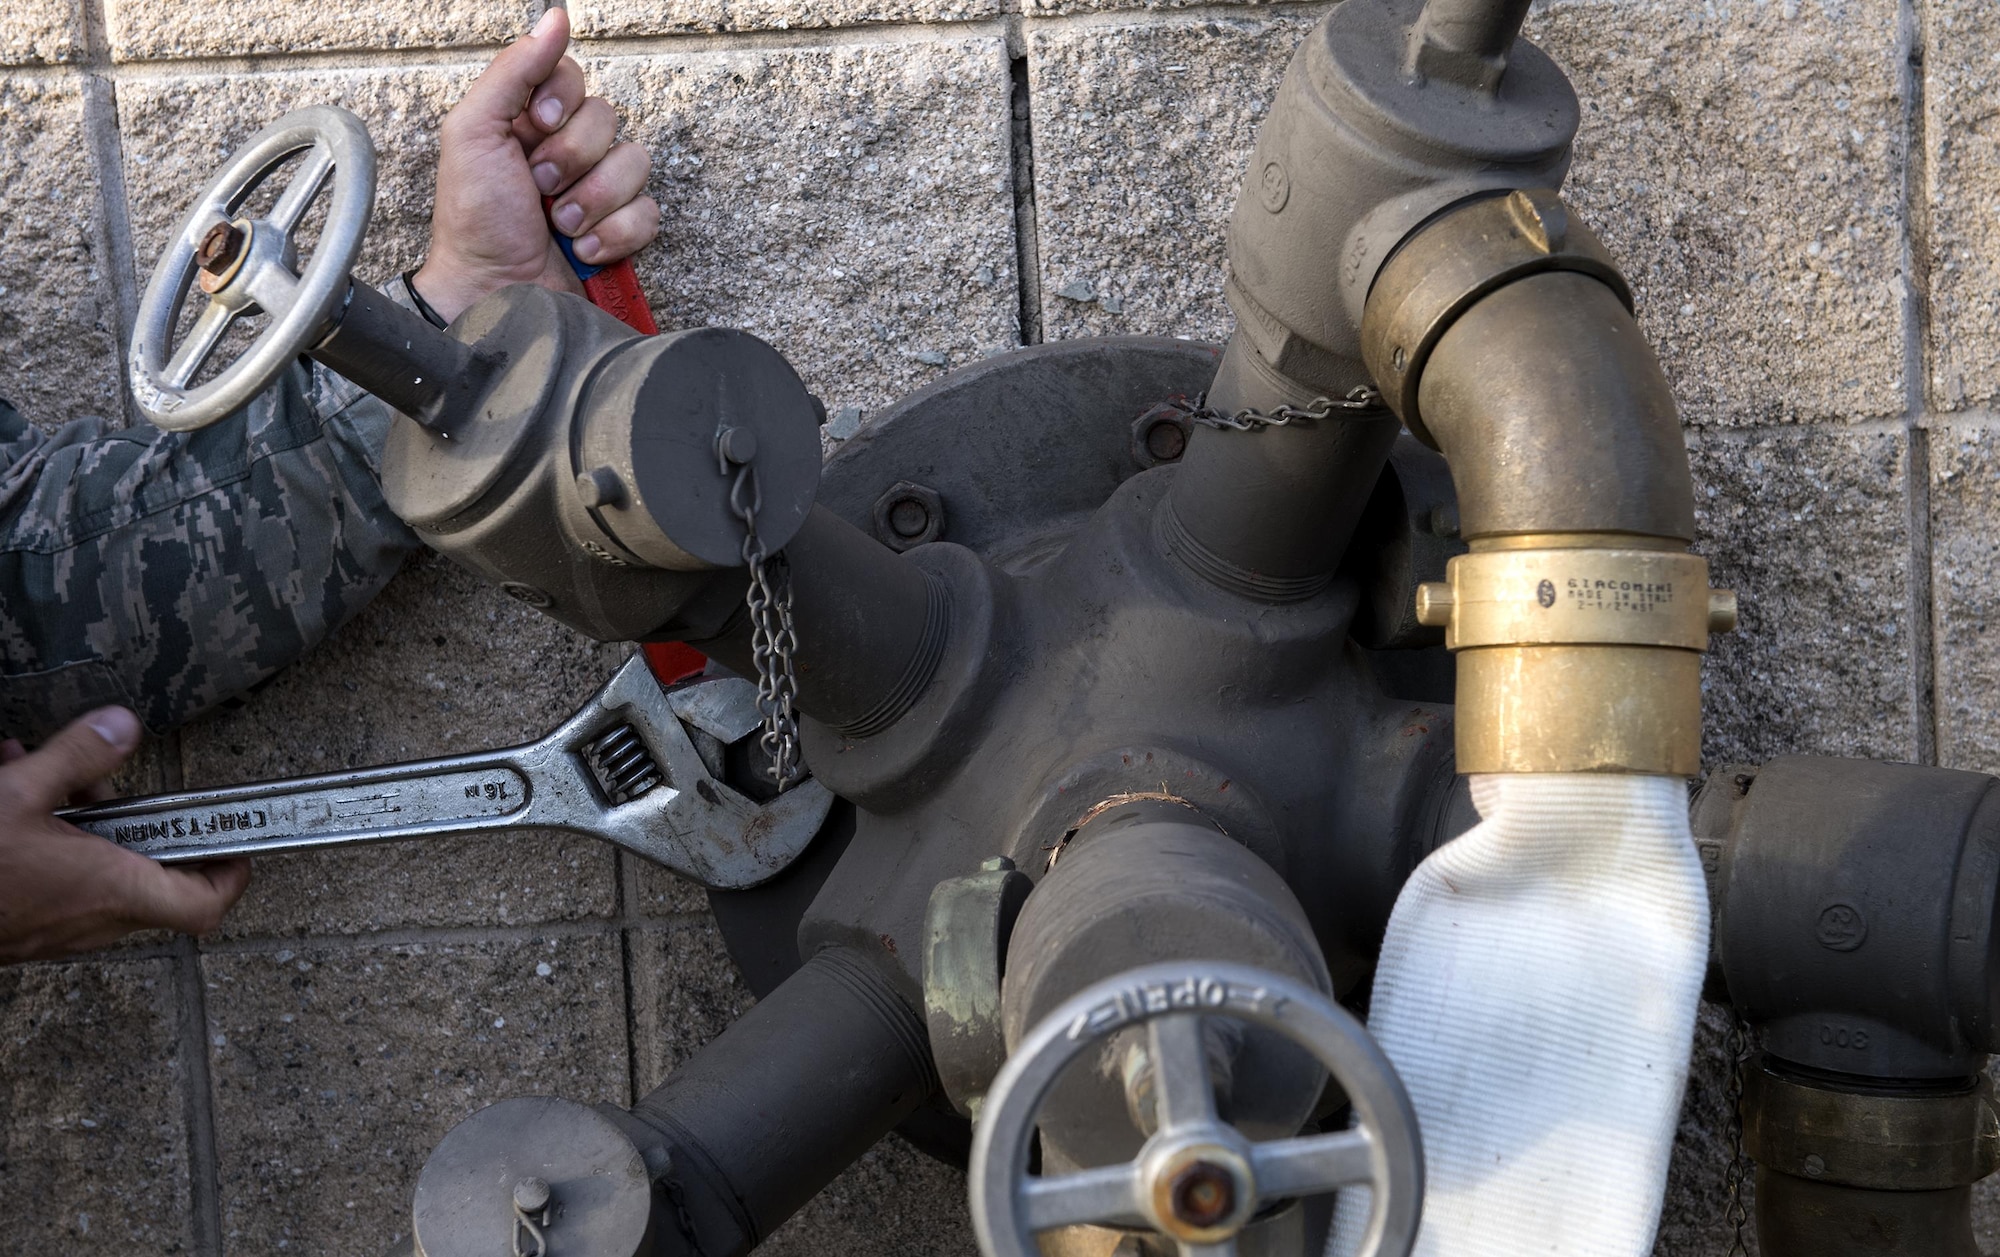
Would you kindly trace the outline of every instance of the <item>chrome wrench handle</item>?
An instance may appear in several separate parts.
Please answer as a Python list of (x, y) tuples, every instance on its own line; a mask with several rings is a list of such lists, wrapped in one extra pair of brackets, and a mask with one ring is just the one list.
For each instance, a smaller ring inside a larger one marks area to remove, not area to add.
[(509, 755), (463, 756), (276, 782), (165, 794), (58, 812), (71, 824), (166, 864), (518, 827), (532, 804), (534, 782)]
[(637, 654), (583, 708), (544, 739), (514, 748), (287, 780), (130, 799), (58, 812), (67, 822), (165, 863), (520, 829), (560, 830), (611, 842), (709, 888), (740, 889), (760, 884), (788, 867), (809, 845), (832, 806), (831, 792), (811, 778), (760, 805), (710, 775), (689, 735), (690, 726), (728, 742), (755, 728), (754, 689), (739, 679), (717, 679), (666, 694)]

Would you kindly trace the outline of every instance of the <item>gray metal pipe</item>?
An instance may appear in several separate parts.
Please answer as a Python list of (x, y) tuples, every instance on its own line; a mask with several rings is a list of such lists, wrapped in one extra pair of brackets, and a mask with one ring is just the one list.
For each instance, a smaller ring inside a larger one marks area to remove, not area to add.
[(1428, 43), (1445, 50), (1485, 58), (1505, 58), (1518, 36), (1532, 0), (1429, 0), (1415, 28)]
[(630, 1115), (659, 1138), (647, 1159), (665, 1162), (662, 1184), (672, 1207), (669, 1231), (680, 1233), (659, 1251), (735, 1257), (762, 1241), (858, 1157), (912, 1112), (938, 1086), (923, 1021), (872, 967), (840, 948), (820, 952), (635, 1106)]
[[(885, 727), (913, 703), (934, 670), (948, 626), (948, 605), (931, 577), (820, 505), (815, 507), (783, 553), (789, 569), (797, 637), (798, 709), (822, 723), (864, 734)], [(749, 619), (742, 615), (717, 637), (689, 642), (744, 677), (757, 676)]]
[[(1323, 589), (1339, 565), (1401, 426), (1385, 412), (1337, 412), (1324, 419), (1248, 432), (1197, 425), (1162, 508), (1163, 539), (1176, 558), (1217, 585), (1246, 596), (1278, 603), (1308, 597)], [(1320, 394), (1268, 367), (1241, 333), (1231, 339), (1210, 394), (1211, 403), (1226, 414), (1246, 407), (1269, 413), (1282, 406), (1309, 406)]]

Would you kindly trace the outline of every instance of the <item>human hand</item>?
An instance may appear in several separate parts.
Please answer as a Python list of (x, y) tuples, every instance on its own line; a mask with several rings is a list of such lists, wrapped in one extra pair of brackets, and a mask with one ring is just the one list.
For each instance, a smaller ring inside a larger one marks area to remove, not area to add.
[(644, 192), (651, 156), (635, 142), (614, 143), (619, 118), (607, 100), (586, 96), (582, 68), (565, 53), (570, 35), (566, 11), (550, 8), (528, 35), (503, 50), (444, 119), (429, 256), (412, 281), (426, 302), (448, 322), (487, 293), (514, 283), (537, 283), (554, 290), (581, 294), (582, 288), (549, 231), (542, 197), (557, 197), (550, 214), (584, 263), (600, 266), (625, 258), (650, 243), (658, 232), (660, 209)]
[(50, 814), (75, 796), (91, 794), (136, 748), (141, 730), (134, 714), (112, 706), (80, 716), (31, 754), (13, 740), (0, 744), (0, 963), (52, 958), (107, 945), (138, 929), (164, 928), (199, 934), (213, 930), (248, 885), (249, 862), (239, 859), (170, 868), (68, 824)]

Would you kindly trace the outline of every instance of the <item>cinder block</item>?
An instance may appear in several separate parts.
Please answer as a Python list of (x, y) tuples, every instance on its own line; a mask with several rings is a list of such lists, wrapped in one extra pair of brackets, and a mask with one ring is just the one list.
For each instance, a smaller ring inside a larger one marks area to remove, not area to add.
[(748, 1010), (755, 1001), (742, 982), (711, 918), (628, 931), (632, 993), (632, 1032), (636, 1082), (642, 1094), (658, 1086), (676, 1068)]
[(956, 366), (1017, 342), (1018, 301), (1010, 167), (1008, 62), (1000, 39), (979, 39), (591, 59), (593, 87), (621, 106), (629, 136), (647, 145), (655, 160), (651, 192), (665, 208), (661, 241), (637, 260), (662, 328), (722, 324), (748, 329), (781, 350), (832, 412), (851, 405), (870, 410)]
[(638, 856), (625, 856), (624, 875), (634, 888), (636, 910), (640, 915), (651, 918), (674, 917), (689, 914), (708, 915), (706, 894), (702, 888), (656, 864)]
[(757, 1249), (759, 1257), (823, 1257), (827, 1254), (875, 1257), (975, 1257), (979, 1251), (972, 1231), (964, 1175), (926, 1155), (893, 1134), (886, 1137), (838, 1177)]
[(445, 0), (441, 3), (407, 0), (361, 4), (303, 5), (280, 0), (240, 0), (225, 7), (192, 8), (171, 0), (107, 0), (105, 19), (112, 56), (119, 61), (156, 60), (332, 50), (374, 50), (500, 44), (527, 32), (544, 7), (538, 0)]
[[(415, 558), (374, 603), (309, 657), (245, 699), (241, 707), (189, 727), (181, 735), (189, 785), (227, 784), (504, 747), (542, 736), (579, 707), (615, 672), (627, 648), (590, 642), (433, 554)], [(519, 924), (609, 915), (617, 910), (613, 851), (595, 840), (547, 832), (438, 842), (429, 840), (262, 860), (245, 899), (224, 927), (230, 936), (362, 931), (408, 925)]]
[(1566, 67), (1585, 108), (1566, 197), (1605, 240), (1633, 286), (1643, 326), (1659, 351), (1687, 419), (1703, 423), (1839, 421), (1901, 414), (1905, 408), (1902, 170), (1906, 159), (1895, 0), (1856, 0), (1842, 5), (1758, 3), (1703, 5), (1671, 0), (1557, 0), (1536, 7), (1528, 32)]
[(1737, 590), (1742, 612), (1736, 632), (1713, 637), (1704, 672), (1704, 763), (1760, 762), (1781, 754), (1802, 753), (1913, 760), (1917, 755), (1912, 708), (1911, 586), (1906, 437), (1901, 432), (1861, 433), (1801, 428), (1739, 435), (1710, 429), (1691, 439), (1700, 552), (1710, 559), (1712, 584)]
[[(378, 166), (376, 206), (357, 275), (380, 284), (421, 261), (426, 251), (438, 151), (437, 124), (477, 72), (474, 66), (373, 69), (333, 69), (249, 74), (131, 77), (118, 84), (118, 107), (138, 281), (142, 287), (168, 237), (199, 193), (243, 140), (288, 111), (311, 104), (337, 104), (361, 115), (376, 143)], [(297, 8), (286, 11), (318, 17), (317, 9)]]
[(180, 1053), (173, 961), (148, 959), (0, 967), (0, 1196), (17, 1204), (6, 1221), (6, 1249), (21, 1253), (189, 1253), (194, 1239), (189, 1216), (188, 1134), (184, 1120), (185, 1067)]
[(1996, 98), (2000, 98), (2000, 64), (1993, 55), (2000, 42), (2000, 12), (1984, 0), (1930, 0), (1925, 4), (1922, 65), (1927, 198), (1929, 218), (1928, 297), (1929, 402), (1944, 410), (1991, 403), (2000, 393), (2000, 237), (2000, 218), (1993, 211), (2000, 194), (2000, 125), (1996, 125)]
[(0, 65), (20, 65), (74, 61), (82, 55), (84, 42), (82, 0), (21, 0), (0, 13)]
[[(80, 78), (0, 73), (0, 393), (32, 421), (50, 429), (82, 415), (97, 414), (122, 423), (120, 355), (111, 271), (105, 256), (100, 185), (88, 136), (83, 82)], [(0, 23), (0, 49), (7, 46), (7, 27)]]
[(803, 29), (862, 26), (883, 23), (942, 23), (990, 17), (1006, 11), (998, 0), (844, 0), (823, 4), (800, 4), (790, 0), (751, 0), (747, 4), (723, 0), (578, 0), (568, 6), (578, 38), (593, 39), (700, 32)]
[(408, 1229), (409, 1194), (432, 1147), (455, 1123), (487, 1104), (522, 1094), (558, 1095), (584, 1103), (627, 1102), (629, 1086), (621, 948), (615, 933), (560, 938), (243, 952), (203, 957), (226, 1255), (380, 1253)]
[(1255, 135), (1297, 43), (1317, 20), (1318, 11), (1289, 10), (1240, 17), (1176, 18), (1130, 26), (1063, 26), (1030, 30), (1028, 40), (1042, 323), (1045, 338), (1143, 333), (1226, 339), (1234, 320), (1222, 296), (1228, 221)]
[(1995, 695), (2000, 695), (2000, 595), (1993, 587), (1996, 560), (2000, 560), (2000, 432), (1983, 425), (1939, 426), (1930, 430), (1932, 587), (1935, 647), (1935, 701), (1939, 763), (1952, 767), (2000, 773), (2000, 711), (1996, 711)]

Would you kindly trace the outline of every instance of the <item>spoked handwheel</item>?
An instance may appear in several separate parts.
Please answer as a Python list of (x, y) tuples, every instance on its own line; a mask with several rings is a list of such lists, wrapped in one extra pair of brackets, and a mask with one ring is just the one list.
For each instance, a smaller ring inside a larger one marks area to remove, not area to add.
[[(367, 227), (375, 193), (375, 152), (361, 120), (336, 106), (313, 106), (288, 114), (250, 139), (207, 187), (179, 226), (149, 280), (138, 313), (128, 364), (131, 389), (143, 413), (160, 428), (181, 432), (202, 428), (241, 408), (275, 381), (291, 361), (320, 343), (338, 317)], [(205, 384), (192, 383), (237, 319), (259, 312), (270, 320), (245, 350)], [(332, 201), (310, 263), (300, 271), (294, 237), (300, 222), (330, 181)], [(243, 217), (242, 208), (267, 179), (295, 157), (298, 161), (289, 184), (262, 218)], [(197, 283), (208, 303), (176, 348), (173, 340), (184, 303)]]
[[(971, 1212), (977, 1236), (986, 1257), (1039, 1257), (1035, 1233), (1078, 1224), (1149, 1228), (1175, 1241), (1183, 1257), (1234, 1257), (1238, 1232), (1268, 1203), (1355, 1187), (1370, 1189), (1370, 1212), (1357, 1257), (1406, 1257), (1415, 1242), (1422, 1206), (1423, 1162), (1416, 1118), (1405, 1090), (1385, 1055), (1358, 1021), (1312, 988), (1241, 965), (1179, 962), (1139, 968), (1095, 984), (1064, 1004), (1028, 1034), (996, 1078), (981, 1108), (970, 1163)], [(1066, 1066), (1122, 1029), (1143, 1024), (1148, 1028), (1159, 1126), (1132, 1162), (1052, 1176), (1028, 1174), (1030, 1144), (1040, 1106)], [(1229, 1018), (1273, 1030), (1305, 1048), (1328, 1069), (1353, 1102), (1356, 1124), (1349, 1130), (1254, 1143), (1218, 1115), (1203, 1033), (1206, 1017)]]

